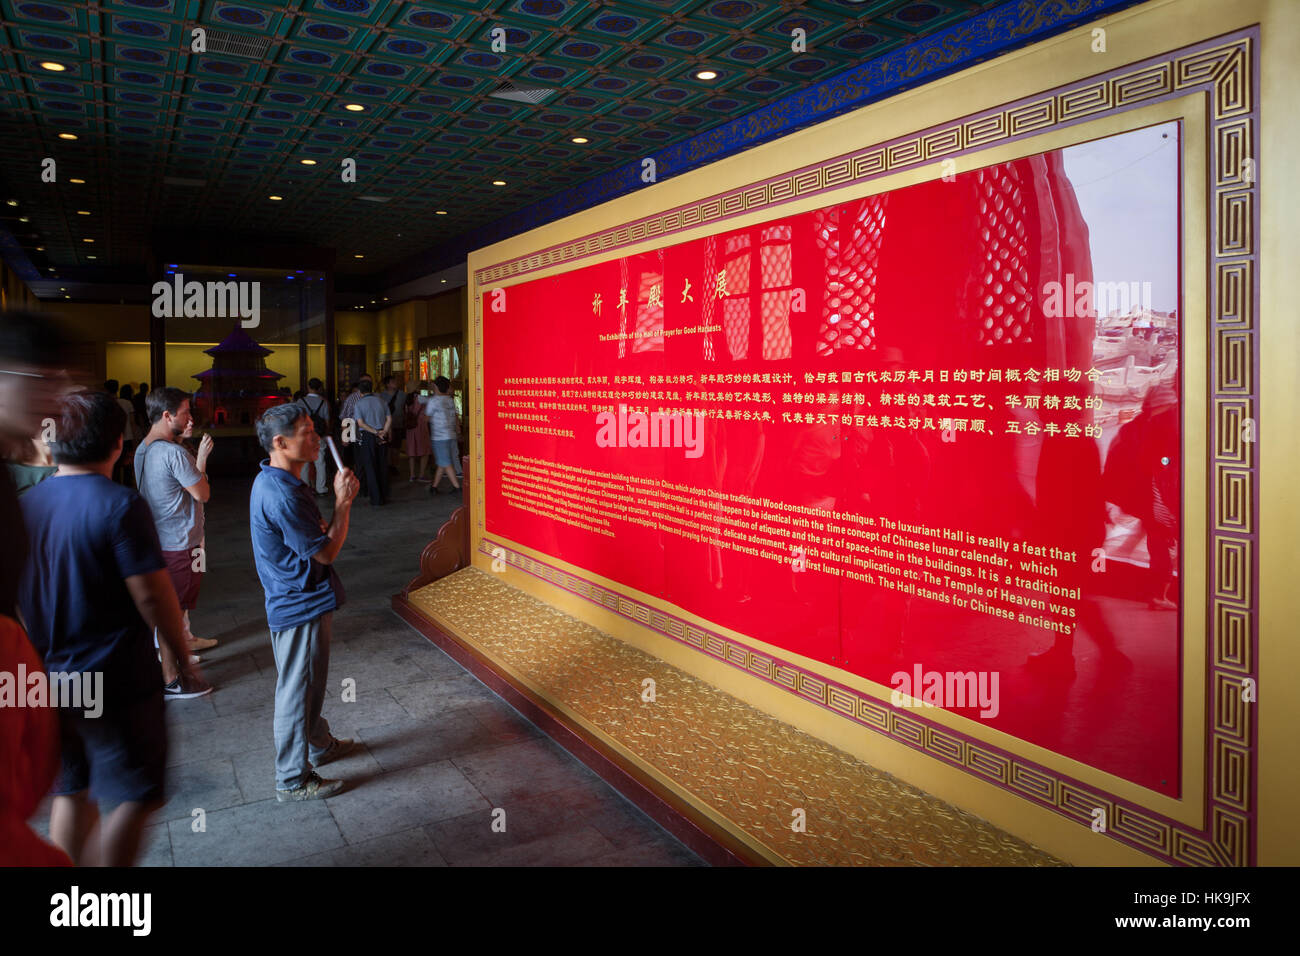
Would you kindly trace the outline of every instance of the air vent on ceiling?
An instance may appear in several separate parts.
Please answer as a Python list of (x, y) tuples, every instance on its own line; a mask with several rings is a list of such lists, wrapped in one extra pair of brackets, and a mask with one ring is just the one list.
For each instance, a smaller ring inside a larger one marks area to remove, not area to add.
[(554, 88), (546, 87), (534, 84), (516, 84), (505, 80), (496, 90), (489, 94), (490, 97), (526, 103), (539, 104), (558, 91)]
[(264, 36), (252, 36), (226, 31), (206, 28), (206, 52), (228, 55), (252, 59), (264, 59), (272, 40)]

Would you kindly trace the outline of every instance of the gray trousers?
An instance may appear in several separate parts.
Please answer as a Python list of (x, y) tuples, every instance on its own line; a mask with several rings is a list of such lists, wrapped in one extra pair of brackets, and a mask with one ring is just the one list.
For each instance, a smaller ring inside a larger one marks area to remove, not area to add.
[(289, 629), (271, 632), (272, 649), (278, 674), (275, 696), (273, 729), (276, 749), (276, 788), (283, 790), (294, 789), (304, 783), (315, 759), (328, 748), (332, 740), (328, 723), (321, 715), (327, 687), (330, 645), (332, 633), (332, 611), (316, 619)]

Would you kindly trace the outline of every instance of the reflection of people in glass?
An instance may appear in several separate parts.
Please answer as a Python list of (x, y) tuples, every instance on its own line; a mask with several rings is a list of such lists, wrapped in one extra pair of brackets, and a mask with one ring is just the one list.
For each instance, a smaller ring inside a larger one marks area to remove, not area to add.
[(1120, 429), (1108, 453), (1105, 476), (1107, 498), (1140, 521), (1145, 534), (1150, 561), (1150, 608), (1173, 611), (1178, 606), (1170, 597), (1174, 555), (1179, 535), (1180, 461), (1178, 397), (1173, 385), (1161, 383), (1154, 386), (1146, 393), (1141, 414)]
[[(1055, 546), (1074, 555), (1074, 559), (1051, 562), (1060, 572), (1050, 582), (1065, 589), (1079, 589), (1076, 629), (1068, 634), (1057, 634), (1051, 647), (1028, 657), (1027, 665), (1073, 676), (1075, 666), (1074, 635), (1083, 631), (1100, 649), (1103, 661), (1116, 673), (1127, 670), (1131, 662), (1118, 648), (1115, 633), (1106, 619), (1094, 580), (1093, 551), (1104, 546), (1106, 531), (1100, 452), (1095, 441), (1083, 441), (1059, 435), (1042, 440), (1034, 482), (1036, 511), (1029, 539)], [(1091, 387), (1083, 381), (1073, 389), (1061, 388), (1063, 395), (1073, 393), (1083, 399)], [(1089, 417), (1085, 411), (1077, 417), (1082, 425)], [(1075, 602), (1057, 599), (1063, 605)]]

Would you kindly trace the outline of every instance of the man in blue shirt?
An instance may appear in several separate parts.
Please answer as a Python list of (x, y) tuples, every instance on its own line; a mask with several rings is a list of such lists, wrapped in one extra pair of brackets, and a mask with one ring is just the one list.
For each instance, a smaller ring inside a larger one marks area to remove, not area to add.
[[(110, 476), (122, 450), (126, 414), (112, 395), (86, 391), (65, 397), (56, 433), (55, 456), (60, 470), (30, 491), (20, 502), (32, 551), (19, 585), (19, 605), (33, 645), (48, 671), (100, 684), (98, 713), (80, 708), (58, 708), (63, 764), (51, 811), (50, 836), (78, 864), (130, 865), (149, 814), (163, 803), (166, 754), (164, 697), (181, 699), (209, 694), (211, 688), (176, 661), (187, 661), (180, 606), (165, 567), (149, 506), (135, 491), (112, 482)], [(153, 644), (153, 627), (174, 652), (160, 666)], [(117, 806), (100, 825), (91, 799)]]
[(257, 422), (258, 440), (269, 455), (254, 482), (250, 502), (250, 527), (257, 571), (265, 591), (267, 616), (278, 675), (273, 726), (276, 746), (276, 794), (279, 802), (324, 798), (342, 790), (343, 781), (322, 779), (313, 769), (348, 753), (355, 741), (334, 739), (321, 712), (326, 692), (333, 611), (344, 605), (344, 591), (332, 564), (340, 552), (348, 532), (351, 507), (360, 485), (350, 469), (335, 475), (333, 519), (327, 525), (317, 509), (313, 490), (299, 479), (303, 464), (316, 460), (321, 441), (304, 406), (292, 403), (268, 408)]

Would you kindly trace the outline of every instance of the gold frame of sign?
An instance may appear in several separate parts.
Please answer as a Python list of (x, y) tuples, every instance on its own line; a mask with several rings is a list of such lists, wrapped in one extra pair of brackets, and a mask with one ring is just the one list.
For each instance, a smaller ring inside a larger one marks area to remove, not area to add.
[[(1004, 830), (1002, 862), (1052, 862), (1034, 848), (1078, 864), (1250, 865), (1300, 862), (1300, 827), (1289, 807), (1300, 782), (1300, 698), (1278, 690), (1300, 671), (1300, 651), (1282, 623), (1300, 619), (1300, 592), (1287, 576), (1300, 507), (1285, 478), (1300, 466), (1300, 444), (1279, 425), (1295, 418), (1300, 328), (1288, 319), (1285, 283), (1300, 246), (1300, 229), (1285, 216), (1261, 216), (1264, 188), (1270, 210), (1298, 207), (1297, 184), (1284, 173), (1300, 145), (1288, 100), (1300, 79), (1300, 5), (1272, 0), (1156, 0), (473, 253), (469, 256), (471, 447), (468, 540), (473, 568), (395, 599), (405, 617), (454, 637), (466, 654), (504, 674), (541, 711), (568, 719), (658, 798), (692, 808), (700, 832), (730, 841), (736, 860), (777, 862), (870, 861), (881, 857), (854, 847), (854, 789), (828, 795), (823, 807), (840, 826), (823, 821), (823, 852), (810, 852), (789, 836), (794, 793), (774, 792), (769, 814), (701, 797), (718, 768), (692, 761), (686, 717), (679, 731), (687, 745), (649, 759), (593, 717), (629, 691), (598, 676), (624, 678), (627, 663), (586, 643), (582, 694), (546, 668), (547, 643), (516, 619), (518, 638), (475, 639), (477, 602), (509, 617), (511, 594), (536, 599), (530, 607), (563, 633), (574, 619), (657, 663), (796, 732), (803, 780), (827, 770), (841, 751), (952, 806), (933, 817), (934, 842), (954, 850), (926, 861), (968, 861), (959, 833), (980, 819)], [(482, 311), (488, 291), (640, 251), (937, 178), (950, 157), (962, 171), (1173, 119), (1183, 122), (1184, 483), (1181, 788), (1173, 799), (941, 710), (916, 711), (890, 706), (890, 689), (725, 628), (540, 552), (483, 532)], [(790, 763), (791, 740), (768, 735), (741, 764)], [(1100, 25), (1107, 36), (1109, 54), (1093, 52), (1092, 30)], [(1105, 811), (1105, 830), (1094, 827), (1097, 807)]]

